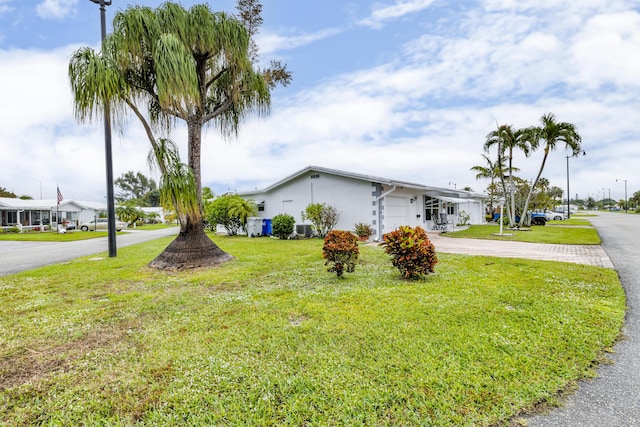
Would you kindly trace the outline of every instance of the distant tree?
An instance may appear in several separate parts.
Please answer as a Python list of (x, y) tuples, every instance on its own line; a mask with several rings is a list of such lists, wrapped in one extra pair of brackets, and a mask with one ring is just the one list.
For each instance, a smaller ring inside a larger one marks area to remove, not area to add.
[(497, 196), (497, 187), (495, 181), (501, 177), (501, 173), (504, 168), (504, 157), (498, 157), (502, 160), (502, 165), (499, 165), (497, 159), (494, 163), (491, 158), (485, 154), (481, 154), (485, 161), (485, 165), (477, 165), (470, 168), (470, 170), (476, 172), (475, 180), (482, 179), (489, 179), (491, 183), (487, 186), (490, 203), (490, 209), (493, 213), (493, 206)]
[(203, 187), (202, 190), (202, 197), (203, 203), (205, 203), (215, 198), (215, 194), (211, 188), (209, 187)]
[(230, 202), (229, 207), (229, 216), (233, 217), (238, 219), (242, 225), (243, 230), (246, 232), (247, 230), (247, 220), (248, 218), (256, 215), (258, 211), (255, 203), (251, 201), (245, 199), (239, 196), (235, 196)]
[(127, 204), (116, 207), (115, 212), (119, 219), (130, 224), (134, 224), (136, 222), (140, 219), (144, 219), (145, 213), (131, 204)]
[(629, 198), (628, 202), (630, 206), (635, 207), (637, 208), (640, 204), (640, 191), (636, 191), (633, 195), (633, 196)]
[[(509, 194), (508, 214), (512, 224), (515, 224), (515, 219), (516, 213), (515, 188), (513, 180), (516, 169), (513, 165), (514, 151), (521, 151), (524, 155), (528, 157), (532, 149), (530, 141), (531, 140), (530, 131), (522, 129), (514, 129), (512, 125), (508, 125), (504, 124), (499, 126), (496, 130), (491, 132), (487, 135), (484, 147), (486, 153), (492, 146), (497, 146), (498, 152), (498, 161), (496, 166), (500, 168), (499, 175), (502, 184), (506, 194)], [(507, 187), (504, 179), (506, 172), (509, 183)], [(506, 171), (503, 166), (507, 162)]]
[(28, 195), (21, 195), (19, 198), (22, 200), (33, 200), (33, 197), (32, 197)]
[(0, 187), (0, 197), (9, 198), (17, 198), (17, 195), (3, 187)]
[(143, 204), (139, 202), (144, 200), (150, 192), (157, 190), (157, 183), (152, 179), (147, 177), (140, 172), (128, 171), (114, 181), (115, 185), (121, 190), (116, 193), (116, 200), (120, 202), (133, 201), (143, 206)]
[(154, 189), (145, 194), (142, 199), (138, 199), (138, 206), (150, 207), (157, 207), (161, 206), (161, 195), (159, 189)]
[[(539, 127), (532, 127), (527, 130), (529, 145), (530, 143), (532, 149), (537, 149), (542, 141), (544, 141), (544, 155), (539, 170), (532, 187), (528, 195), (523, 208), (525, 212), (528, 208), (532, 195), (533, 190), (536, 186), (541, 176), (550, 152), (555, 150), (560, 143), (564, 143), (564, 148), (571, 150), (571, 156), (576, 156), (582, 151), (581, 142), (581, 138), (574, 124), (566, 122), (557, 122), (554, 114), (549, 113), (542, 116), (540, 120), (541, 124)], [(522, 215), (519, 226), (523, 226), (525, 215)]]
[(241, 228), (246, 224), (246, 217), (250, 216), (245, 209), (247, 206), (244, 199), (235, 194), (227, 193), (215, 199), (206, 206), (206, 219), (212, 228), (218, 224), (223, 226), (229, 235), (236, 235)]

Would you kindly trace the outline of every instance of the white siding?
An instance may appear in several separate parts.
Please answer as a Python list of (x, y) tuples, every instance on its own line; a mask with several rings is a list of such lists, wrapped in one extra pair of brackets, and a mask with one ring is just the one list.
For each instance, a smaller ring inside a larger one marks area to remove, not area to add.
[(259, 212), (259, 217), (270, 218), (278, 214), (285, 213), (292, 215), (295, 219), (297, 224), (310, 224), (309, 221), (302, 221), (302, 213), (310, 203), (325, 203), (336, 208), (340, 216), (336, 229), (353, 230), (355, 223), (362, 222), (374, 225), (373, 221), (377, 218), (376, 207), (374, 203), (375, 198), (372, 194), (372, 187), (370, 182), (311, 171), (296, 178), (266, 193), (253, 195), (250, 197), (259, 202), (264, 200), (264, 211)]

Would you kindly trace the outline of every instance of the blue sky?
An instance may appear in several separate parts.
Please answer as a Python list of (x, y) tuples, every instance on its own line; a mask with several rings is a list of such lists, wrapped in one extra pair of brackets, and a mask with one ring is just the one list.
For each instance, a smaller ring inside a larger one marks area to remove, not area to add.
[[(624, 179), (630, 195), (640, 189), (640, 0), (388, 0), (370, 1), (263, 0), (264, 23), (257, 38), (262, 60), (281, 59), (294, 74), (291, 86), (274, 90), (270, 117), (246, 121), (237, 139), (224, 142), (212, 128), (205, 133), (203, 151), (203, 183), (218, 193), (264, 187), (310, 164), (443, 187), (470, 187), (481, 193), (488, 183), (476, 180), (469, 167), (480, 164), (484, 138), (498, 123), (524, 127), (537, 124), (542, 114), (553, 112), (560, 121), (574, 122), (583, 138), (584, 157), (570, 159), (571, 196), (624, 198)], [(81, 124), (75, 122), (66, 68), (72, 52), (82, 46), (98, 46), (100, 34), (98, 6), (89, 0), (0, 0), (0, 144), (0, 187), (37, 198), (54, 198), (57, 183), (66, 199), (102, 201), (105, 193), (103, 123)], [(122, 132), (114, 132), (114, 177), (132, 169), (153, 176), (146, 164), (148, 143), (140, 125), (133, 118)], [(543, 175), (554, 185), (566, 188), (566, 153), (561, 149), (551, 153)], [(534, 179), (543, 153), (515, 159), (522, 178)], [(114, 1), (107, 9), (108, 25), (116, 11), (132, 3), (157, 7), (161, 1)], [(211, 9), (234, 12), (235, 0), (209, 1)], [(178, 127), (171, 136), (178, 142), (186, 140), (184, 128)], [(186, 8), (198, 2), (181, 1)]]

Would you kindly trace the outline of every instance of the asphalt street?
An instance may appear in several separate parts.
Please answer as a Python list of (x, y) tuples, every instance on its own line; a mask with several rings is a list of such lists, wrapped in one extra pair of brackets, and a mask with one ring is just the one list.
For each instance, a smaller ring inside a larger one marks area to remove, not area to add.
[[(70, 242), (36, 242), (0, 241), (0, 277), (43, 266), (67, 261), (82, 256), (100, 253), (108, 251), (108, 241), (106, 237)], [(120, 248), (158, 238), (178, 234), (179, 227), (173, 227), (149, 231), (133, 231), (116, 235), (116, 247)]]
[(589, 219), (597, 229), (602, 241), (602, 246), (610, 258), (619, 275), (627, 297), (627, 313), (623, 333), (625, 338), (614, 347), (615, 353), (610, 356), (614, 363), (599, 366), (597, 379), (581, 382), (577, 391), (565, 399), (563, 406), (545, 415), (539, 415), (527, 419), (527, 427), (619, 427), (640, 426), (640, 251), (637, 246), (640, 241), (640, 215), (629, 215), (613, 213), (603, 213)]

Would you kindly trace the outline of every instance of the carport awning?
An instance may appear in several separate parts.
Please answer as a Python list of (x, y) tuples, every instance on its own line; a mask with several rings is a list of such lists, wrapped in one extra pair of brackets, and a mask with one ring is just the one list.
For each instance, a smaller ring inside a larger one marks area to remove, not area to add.
[(466, 199), (461, 198), (457, 198), (440, 196), (436, 196), (436, 198), (446, 202), (453, 203), (466, 203), (473, 202), (476, 200), (465, 198)]

